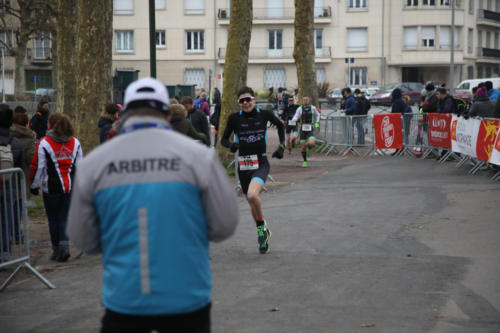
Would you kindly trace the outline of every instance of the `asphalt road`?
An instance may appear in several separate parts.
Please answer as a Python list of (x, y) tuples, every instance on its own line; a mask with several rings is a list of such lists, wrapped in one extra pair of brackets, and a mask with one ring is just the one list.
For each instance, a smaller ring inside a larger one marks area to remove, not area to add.
[[(500, 184), (489, 181), (485, 174), (468, 176), (465, 169), (455, 169), (452, 164), (439, 165), (433, 160), (418, 160), (411, 158), (374, 157), (366, 159), (350, 159), (335, 161), (317, 161), (313, 164), (329, 171), (316, 178), (263, 194), (264, 213), (272, 231), (271, 254), (258, 255), (255, 230), (246, 202), (240, 202), (241, 222), (234, 237), (225, 242), (213, 245), (211, 254), (214, 285), (212, 319), (214, 332), (440, 332), (453, 333), (500, 332), (500, 213)], [(78, 266), (45, 274), (58, 288), (50, 291), (34, 279), (12, 284), (0, 297), (0, 326), (2, 332), (97, 332), (103, 307), (99, 304), (101, 268), (97, 257), (84, 257)]]

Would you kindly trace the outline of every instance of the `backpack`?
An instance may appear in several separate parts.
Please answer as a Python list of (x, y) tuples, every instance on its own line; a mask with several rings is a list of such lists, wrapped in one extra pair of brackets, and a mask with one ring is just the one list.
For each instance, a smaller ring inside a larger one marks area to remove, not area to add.
[(203, 101), (199, 99), (195, 99), (193, 103), (194, 103), (195, 110), (200, 111), (201, 109), (201, 108)]
[(463, 99), (453, 96), (452, 97), (454, 105), (454, 109), (455, 109), (453, 113), (454, 113), (458, 115), (462, 115), (466, 113), (468, 107), (466, 102)]
[[(0, 145), (0, 170), (14, 168), (14, 157), (13, 155), (11, 143), (13, 139), (14, 138), (10, 137), (7, 145)], [(4, 180), (9, 182), (12, 177), (12, 175), (7, 175), (5, 176), (0, 176), (0, 188), (2, 185)]]

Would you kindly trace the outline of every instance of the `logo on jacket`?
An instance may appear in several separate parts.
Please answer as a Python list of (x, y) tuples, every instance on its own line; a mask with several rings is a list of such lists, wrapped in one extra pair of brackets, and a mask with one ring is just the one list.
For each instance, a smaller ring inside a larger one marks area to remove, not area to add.
[(382, 120), (381, 124), (381, 128), (382, 130), (384, 143), (386, 147), (391, 147), (394, 142), (395, 136), (394, 124), (391, 123), (390, 118), (389, 116), (385, 116)]

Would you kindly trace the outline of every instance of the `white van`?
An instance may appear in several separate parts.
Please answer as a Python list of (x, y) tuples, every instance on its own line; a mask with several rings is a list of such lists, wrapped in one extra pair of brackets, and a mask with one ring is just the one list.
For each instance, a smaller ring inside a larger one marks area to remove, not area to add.
[(497, 78), (489, 78), (471, 79), (462, 81), (457, 87), (459, 89), (464, 89), (469, 90), (472, 94), (472, 88), (476, 87), (479, 83), (487, 81), (491, 81), (493, 84), (493, 88), (499, 89), (500, 87), (500, 78), (496, 77)]

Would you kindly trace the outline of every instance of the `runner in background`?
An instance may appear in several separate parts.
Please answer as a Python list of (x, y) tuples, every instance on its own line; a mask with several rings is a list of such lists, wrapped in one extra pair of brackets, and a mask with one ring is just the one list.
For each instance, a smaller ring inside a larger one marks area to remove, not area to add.
[(295, 146), (297, 142), (298, 134), (298, 130), (296, 120), (294, 123), (293, 118), (297, 109), (300, 105), (295, 104), (295, 100), (293, 96), (288, 97), (288, 103), (285, 107), (281, 112), (280, 115), (283, 121), (285, 126), (286, 142), (286, 146), (288, 149), (289, 154), (291, 154), (292, 150)]
[[(255, 107), (255, 102), (254, 91), (248, 87), (242, 87), (238, 94), (238, 100), (241, 110), (230, 115), (221, 142), (222, 145), (230, 149), (234, 153), (239, 150), (238, 165), (238, 173), (243, 194), (245, 195), (251, 209), (252, 216), (256, 222), (258, 237), (259, 253), (264, 254), (269, 252), (269, 241), (271, 236), (271, 232), (265, 219), (262, 211), (261, 202), (259, 195), (262, 190), (270, 170), (269, 162), (266, 155), (267, 137), (267, 123), (270, 122), (277, 127), (279, 138), (280, 146), (271, 156), (279, 159), (283, 158), (285, 138), (283, 124), (271, 111), (261, 110)], [(228, 140), (233, 132), (235, 136), (234, 144)]]
[(302, 149), (303, 164), (301, 165), (304, 167), (308, 167), (307, 158), (311, 153), (311, 148), (315, 146), (314, 128), (319, 128), (320, 114), (315, 106), (310, 104), (310, 97), (304, 95), (303, 100), (303, 105), (297, 109), (296, 113), (292, 119), (292, 122), (295, 122), (301, 119), (301, 124), (300, 141)]

